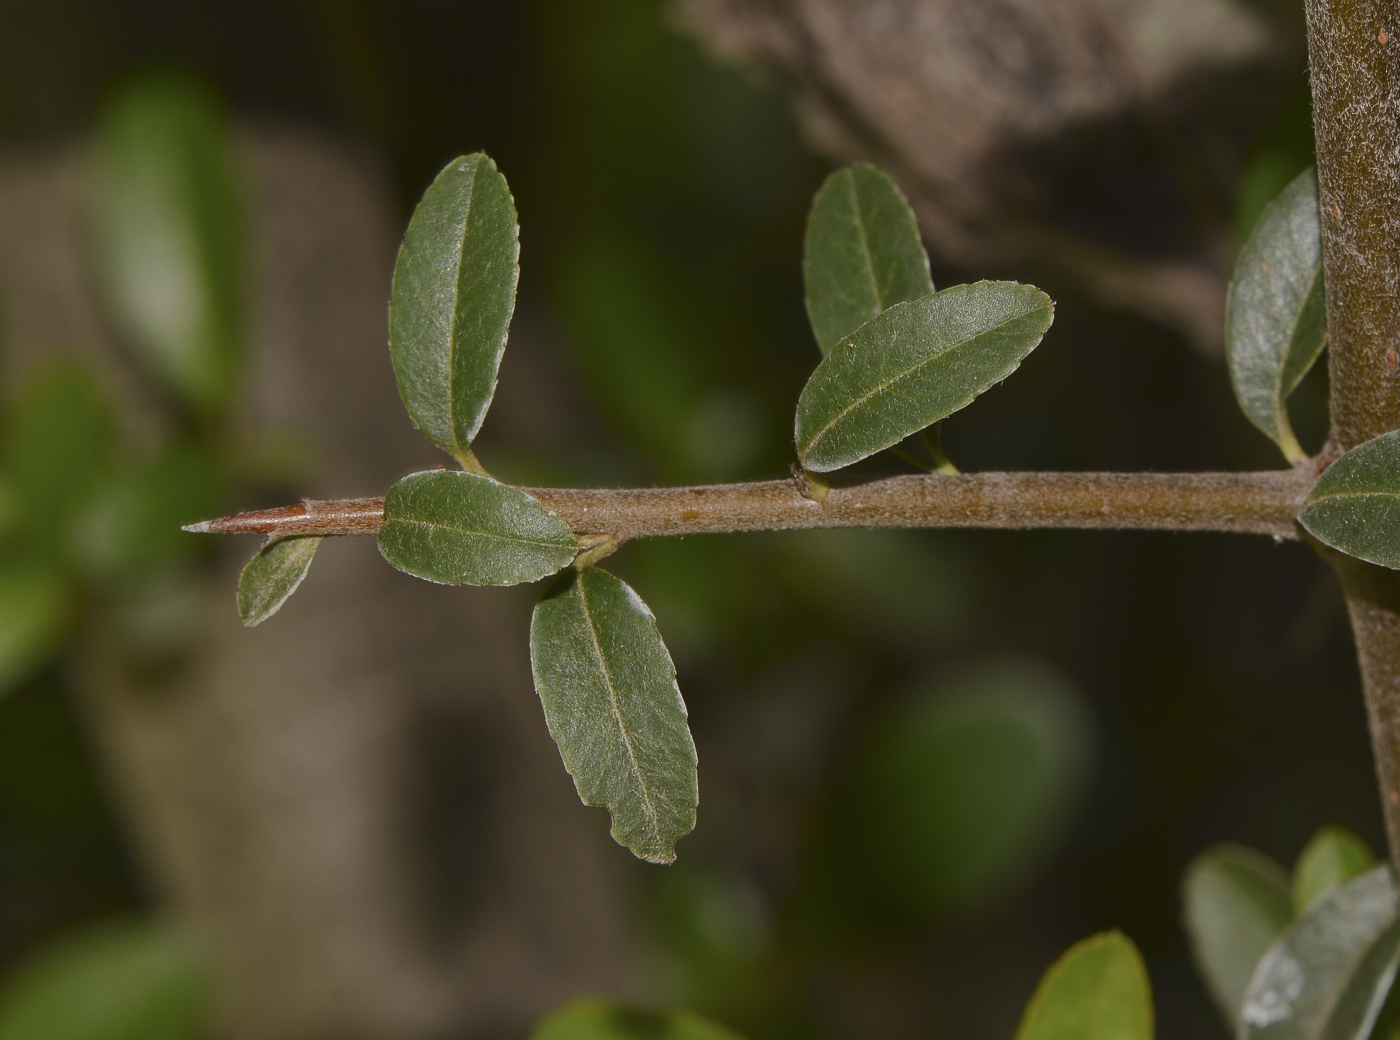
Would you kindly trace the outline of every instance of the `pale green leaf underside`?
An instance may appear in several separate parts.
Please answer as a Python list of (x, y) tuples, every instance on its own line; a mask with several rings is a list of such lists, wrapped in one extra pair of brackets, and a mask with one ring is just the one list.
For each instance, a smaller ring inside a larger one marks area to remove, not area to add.
[(982, 282), (952, 288), (889, 308), (837, 345), (815, 370), (799, 398), (795, 429), (796, 451), (805, 469), (824, 473), (855, 463), (958, 411), (996, 383), (1010, 375), (1041, 340), (1053, 320), (1053, 302), (1036, 288), (1010, 282)]
[(1199, 970), (1227, 1022), (1233, 1027), (1242, 1006), (1244, 994), (1260, 960), (1291, 921), (1293, 914), (1288, 875), (1276, 862), (1245, 847), (1226, 843), (1206, 851), (1189, 865), (1183, 881), (1184, 923)]
[(814, 197), (806, 227), (803, 268), (807, 310), (819, 347), (824, 355), (866, 322), (894, 304), (920, 298), (934, 292), (927, 254), (923, 248), (915, 216), (901, 192), (884, 172), (867, 163), (858, 163), (831, 173)]
[(444, 584), (509, 585), (540, 580), (567, 566), (577, 553), (577, 540), (566, 524), (527, 493), (483, 476), (459, 471), (438, 470), (412, 474), (393, 485), (385, 497), (384, 520), (377, 537), (380, 552), (391, 565), (411, 575)]
[(1312, 488), (1298, 521), (1320, 541), (1350, 556), (1393, 569), (1400, 569), (1400, 431), (1392, 431), (1352, 449), (1331, 465)]
[(1248, 420), (1277, 443), (1290, 462), (1300, 461), (1305, 455), (1292, 432), (1285, 402), (1323, 349), (1326, 323), (1316, 172), (1311, 167), (1298, 176), (1266, 209), (1239, 255), (1227, 302), (1226, 353), (1236, 397)]
[(1400, 950), (1400, 926), (1396, 922), (1396, 892), (1389, 866), (1380, 866), (1329, 892), (1286, 930), (1262, 960), (1246, 992), (1241, 1015), (1240, 1040), (1367, 1040), (1393, 981)]
[(631, 1009), (598, 999), (579, 999), (555, 1011), (539, 1024), (530, 1040), (739, 1040), (738, 1035), (720, 1025), (689, 1012), (677, 1012), (666, 1014)]
[(263, 546), (242, 570), (237, 591), (237, 604), (240, 617), (246, 626), (256, 626), (276, 613), (297, 589), (307, 574), (322, 538), (311, 536), (280, 539)]
[(477, 434), (493, 396), (515, 302), (519, 257), (517, 213), (506, 181), (489, 157), (479, 153), (451, 161), (427, 190), (413, 214), (395, 267), (390, 308), (390, 344), (393, 364), (403, 402), (420, 431), (453, 456), (461, 459)]
[(1154, 1018), (1150, 984), (1142, 959), (1133, 943), (1115, 930), (1090, 937), (1073, 946), (1048, 970), (1026, 1010), (1015, 1040), (1153, 1040)]
[(1301, 914), (1326, 893), (1360, 875), (1375, 864), (1375, 855), (1363, 840), (1348, 830), (1338, 826), (1328, 826), (1321, 829), (1311, 840), (1301, 854), (1295, 867), (1292, 892), (1295, 913)]
[(609, 573), (592, 567), (561, 576), (535, 607), (529, 640), (534, 678), (550, 731), (585, 804), (606, 806), (612, 814), (614, 839), (644, 859), (662, 864), (675, 860), (674, 842), (694, 827), (698, 800), (696, 755), (673, 665), (650, 611), (630, 587)]

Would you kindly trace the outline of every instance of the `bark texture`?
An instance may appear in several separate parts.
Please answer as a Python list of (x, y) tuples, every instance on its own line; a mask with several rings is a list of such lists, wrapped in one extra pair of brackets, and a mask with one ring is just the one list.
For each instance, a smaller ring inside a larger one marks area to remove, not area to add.
[[(1400, 426), (1400, 384), (1397, 379), (1400, 320), (1400, 43), (1396, 42), (1400, 12), (1386, 0), (1308, 0), (1307, 15), (1317, 146), (1329, 331), (1330, 402), (1333, 446), (1343, 451)], [(1392, 858), (1400, 863), (1400, 573), (1328, 554), (1343, 581), (1355, 635)]]
[[(194, 920), (217, 954), (231, 1037), (261, 1040), (523, 1035), (532, 1020), (580, 992), (634, 992), (622, 911), (622, 878), (631, 858), (608, 840), (599, 812), (582, 807), (551, 743), (531, 685), (526, 638), (530, 602), (515, 594), (446, 589), (400, 575), (383, 565), (371, 542), (343, 540), (325, 547), (296, 601), (273, 622), (251, 631), (239, 626), (232, 595), (240, 562), (256, 548), (251, 539), (226, 546), (218, 570), (182, 614), (187, 645), (178, 660), (155, 667), (112, 629), (94, 631), (74, 664), (114, 797), (155, 891)], [(386, 347), (386, 299), (400, 222), (372, 164), (343, 149), (287, 131), (250, 136), (244, 155), (254, 185), (258, 284), (247, 424), (294, 427), (312, 439), (324, 464), (308, 489), (330, 496), (385, 486), (405, 471), (434, 464), (436, 451), (413, 430), (396, 397)], [(7, 387), (60, 348), (99, 365), (138, 432), (153, 416), (103, 329), (82, 260), (80, 155), (66, 147), (44, 155), (0, 157), (0, 297)]]

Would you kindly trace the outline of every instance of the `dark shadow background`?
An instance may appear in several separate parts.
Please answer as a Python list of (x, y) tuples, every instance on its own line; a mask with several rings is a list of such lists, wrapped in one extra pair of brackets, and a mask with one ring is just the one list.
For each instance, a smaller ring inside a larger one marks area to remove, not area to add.
[[(898, 536), (885, 573), (901, 573), (900, 552), (915, 554), (924, 586), (815, 594), (805, 576), (822, 567), (822, 546), (763, 535), (629, 546), (617, 565), (654, 607), (680, 668), (702, 761), (702, 821), (670, 873), (635, 865), (644, 895), (636, 907), (673, 985), (657, 999), (689, 1001), (753, 1036), (1010, 1036), (1037, 976), (1062, 948), (1096, 930), (1119, 926), (1142, 947), (1152, 974), (1163, 1038), (1225, 1036), (1191, 967), (1179, 921), (1178, 884), (1187, 860), (1215, 840), (1239, 840), (1290, 864), (1317, 826), (1339, 822), (1383, 847), (1362, 708), (1341, 599), (1324, 567), (1301, 547), (1239, 537), (1151, 534), (929, 532)], [(789, 467), (791, 408), (817, 357), (801, 305), (800, 244), (807, 203), (829, 167), (804, 149), (781, 93), (708, 62), (647, 3), (318, 0), (229, 4), (0, 0), (0, 144), (10, 150), (82, 134), (113, 87), (150, 66), (190, 69), (216, 83), (245, 120), (307, 124), (372, 147), (392, 174), (404, 214), (446, 159), (484, 148), (510, 177), (522, 222), (521, 349), (507, 354), (499, 400), (482, 436), (481, 458), (507, 480), (618, 485), (778, 476)], [(1008, 653), (1048, 660), (1086, 691), (1102, 746), (1088, 802), (1048, 869), (1018, 895), (972, 915), (852, 938), (809, 942), (793, 911), (832, 785), (838, 785), (866, 719), (910, 680), (951, 663)], [(945, 444), (963, 469), (1244, 469), (1282, 464), (1236, 409), (1224, 368), (1150, 323), (1061, 296), (1054, 330), (1015, 378), (948, 423)], [(104, 800), (60, 680), (49, 674), (0, 705), (0, 964), (71, 924), (147, 901)], [(1306, 91), (1302, 69), (1250, 148), (1298, 153)], [(1300, 392), (1299, 425), (1317, 444), (1325, 388), (1316, 377)], [(716, 941), (696, 939), (695, 916), (738, 914), (739, 925)], [(939, 286), (980, 275), (934, 269)]]

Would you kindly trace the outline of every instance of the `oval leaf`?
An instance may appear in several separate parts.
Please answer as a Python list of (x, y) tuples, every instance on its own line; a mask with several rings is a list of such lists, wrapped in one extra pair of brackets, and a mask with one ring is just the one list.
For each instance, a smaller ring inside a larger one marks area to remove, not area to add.
[(472, 473), (441, 470), (415, 473), (392, 485), (385, 498), (384, 520), (377, 537), (380, 552), (391, 565), (409, 574), (441, 584), (511, 585), (539, 580), (567, 566), (577, 553), (578, 543), (568, 526), (531, 496), (521, 490)]
[(555, 1011), (537, 1026), (530, 1040), (739, 1040), (738, 1035), (718, 1024), (688, 1012), (663, 1014), (632, 1009), (596, 999), (580, 999)]
[(1041, 339), (1053, 320), (1053, 305), (1047, 295), (1032, 287), (1009, 282), (982, 282), (956, 287), (887, 309), (842, 342), (820, 363), (801, 394), (797, 410), (795, 436), (798, 456), (806, 470), (829, 472), (861, 460), (963, 408), (984, 391), (1013, 372)]
[(1085, 939), (1068, 950), (1046, 973), (1025, 1012), (1016, 1040), (1152, 1040), (1154, 1028), (1150, 983), (1142, 959), (1133, 943), (1121, 933), (1113, 930)]
[(1400, 431), (1392, 431), (1352, 449), (1331, 465), (1314, 485), (1298, 518), (1303, 527), (1322, 542), (1350, 556), (1393, 569), (1400, 569)]
[(903, 194), (884, 172), (867, 163), (857, 163), (831, 173), (816, 194), (807, 219), (803, 267), (807, 313), (823, 355), (872, 318), (897, 303), (918, 299), (934, 292), (928, 258), (921, 241), (917, 221)]
[(463, 459), (478, 431), (495, 392), (497, 374), (513, 312), (519, 271), (518, 218), (507, 182), (490, 158), (479, 153), (454, 160), (439, 174), (414, 211), (395, 266), (390, 307), (391, 356), (403, 402), (419, 430), (454, 457)]
[(237, 592), (237, 607), (244, 625), (254, 627), (275, 614), (297, 589), (307, 574), (322, 538), (314, 536), (279, 539), (264, 546), (245, 566), (241, 574)]
[(98, 276), (118, 329), (147, 366), (192, 406), (212, 411), (225, 404), (234, 388), (240, 359), (243, 285), (242, 215), (225, 114), (220, 105), (196, 84), (164, 77), (127, 90), (107, 111), (99, 128), (93, 212)]
[(1295, 865), (1292, 891), (1294, 911), (1300, 915), (1306, 912), (1321, 896), (1365, 872), (1375, 864), (1375, 856), (1367, 844), (1360, 838), (1348, 830), (1338, 826), (1328, 826), (1321, 829), (1306, 846)]
[(191, 1040), (204, 1034), (209, 1012), (208, 988), (205, 970), (187, 938), (165, 924), (131, 923), (101, 925), (45, 948), (23, 965), (0, 994), (0, 1040)]
[(659, 864), (675, 860), (674, 842), (694, 827), (698, 800), (697, 759), (673, 665), (650, 611), (632, 589), (608, 572), (590, 567), (567, 574), (551, 586), (534, 610), (530, 637), (532, 669), (550, 731), (584, 804), (607, 806), (613, 817), (612, 837), (639, 857)]
[(1289, 926), (1261, 961), (1245, 995), (1241, 1015), (1241, 1040), (1365, 1040), (1380, 1013), (1394, 978), (1400, 950), (1400, 926), (1396, 923), (1397, 893), (1389, 866), (1379, 866), (1324, 895), (1309, 912)]
[(1317, 180), (1315, 167), (1304, 171), (1266, 208), (1239, 255), (1228, 297), (1225, 335), (1227, 359), (1237, 400), (1249, 421), (1276, 442), (1292, 464), (1306, 457), (1292, 432), (1285, 401), (1311, 367), (1324, 347), (1326, 320)]
[(1238, 1021), (1245, 991), (1261, 959), (1293, 919), (1288, 874), (1275, 861), (1241, 845), (1224, 844), (1205, 851), (1188, 866), (1183, 883), (1184, 923), (1198, 967), (1212, 995), (1231, 1027)]

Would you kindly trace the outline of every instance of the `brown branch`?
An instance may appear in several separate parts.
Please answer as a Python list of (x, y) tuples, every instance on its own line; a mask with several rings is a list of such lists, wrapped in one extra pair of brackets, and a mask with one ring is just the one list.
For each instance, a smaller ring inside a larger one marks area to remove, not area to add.
[[(1313, 476), (1311, 467), (1285, 471), (1189, 474), (1045, 473), (995, 473), (901, 476), (833, 488), (818, 502), (797, 479), (699, 487), (631, 489), (526, 489), (568, 523), (577, 534), (610, 534), (618, 540), (692, 534), (829, 527), (1052, 528), (1206, 531), (1262, 534), (1284, 539), (1296, 538), (1294, 519)], [(383, 498), (317, 502), (252, 512), (193, 525), (185, 529), (201, 533), (255, 533), (277, 536), (375, 534), (383, 520)]]

